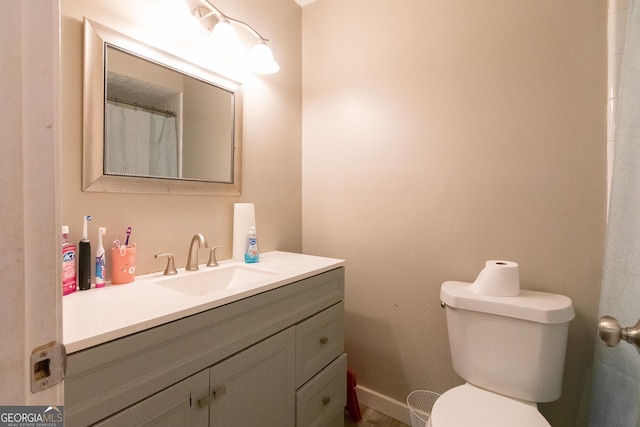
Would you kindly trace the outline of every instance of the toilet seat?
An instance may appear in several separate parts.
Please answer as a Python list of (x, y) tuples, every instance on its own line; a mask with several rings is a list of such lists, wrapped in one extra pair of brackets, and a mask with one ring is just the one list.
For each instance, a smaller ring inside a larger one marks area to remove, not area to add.
[(522, 427), (552, 427), (537, 409), (535, 405), (513, 399), (479, 388), (467, 383), (449, 390), (439, 397), (432, 410), (428, 426), (435, 427), (511, 427), (515, 426)]

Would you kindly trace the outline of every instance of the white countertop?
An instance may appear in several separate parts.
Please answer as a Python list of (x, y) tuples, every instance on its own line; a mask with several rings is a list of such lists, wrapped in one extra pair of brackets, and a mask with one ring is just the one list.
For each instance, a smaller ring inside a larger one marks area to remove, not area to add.
[(203, 296), (192, 296), (158, 285), (158, 282), (172, 278), (199, 274), (215, 268), (223, 268), (233, 265), (246, 265), (243, 263), (230, 260), (220, 262), (220, 267), (207, 267), (202, 263), (199, 271), (193, 272), (178, 269), (178, 276), (164, 276), (162, 272), (138, 276), (134, 282), (122, 285), (108, 285), (103, 288), (75, 292), (63, 297), (63, 340), (67, 353), (73, 353), (115, 339), (138, 332), (192, 315), (328, 271), (344, 265), (344, 260), (277, 251), (260, 254), (260, 262), (254, 265), (258, 268), (278, 272), (273, 276), (254, 282), (250, 286), (234, 288)]

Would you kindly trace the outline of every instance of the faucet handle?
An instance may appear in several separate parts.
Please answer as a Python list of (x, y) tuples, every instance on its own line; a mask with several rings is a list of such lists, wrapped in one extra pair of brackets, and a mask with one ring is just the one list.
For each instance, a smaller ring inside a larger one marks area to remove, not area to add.
[(155, 258), (163, 257), (167, 257), (167, 265), (163, 274), (164, 275), (173, 275), (177, 274), (177, 271), (175, 267), (174, 258), (172, 254), (168, 253), (164, 253), (162, 254), (157, 254), (156, 253)]
[(215, 246), (210, 249), (210, 254), (209, 259), (207, 263), (207, 267), (216, 267), (219, 265), (216, 256), (216, 249), (220, 248), (222, 246)]

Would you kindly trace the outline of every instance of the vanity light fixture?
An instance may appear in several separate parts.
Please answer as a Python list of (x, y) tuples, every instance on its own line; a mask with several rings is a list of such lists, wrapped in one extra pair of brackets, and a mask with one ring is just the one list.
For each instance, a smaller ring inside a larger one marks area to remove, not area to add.
[(150, 15), (150, 19), (154, 24), (154, 26), (173, 36), (181, 38), (186, 38), (195, 35), (198, 31), (198, 20), (191, 12), (190, 8), (184, 1), (168, 0), (159, 0), (157, 6)]
[(241, 43), (235, 30), (227, 18), (223, 18), (214, 27), (210, 35), (212, 44), (214, 49), (220, 56), (228, 58), (240, 58), (244, 56), (246, 52), (245, 46)]
[[(264, 74), (270, 74), (278, 72), (280, 68), (279, 64), (275, 61), (271, 50), (266, 44), (268, 40), (260, 35), (253, 27), (242, 21), (230, 17), (224, 14), (207, 0), (198, 0), (203, 5), (192, 10), (192, 14), (198, 19), (202, 27), (210, 36), (215, 49), (220, 55), (226, 57), (239, 58), (245, 55), (245, 48), (240, 41), (236, 32), (232, 24), (244, 28), (255, 37), (258, 39), (258, 43), (250, 50), (244, 61), (244, 66), (255, 73)], [(218, 21), (212, 28), (209, 24), (211, 17), (215, 17)]]

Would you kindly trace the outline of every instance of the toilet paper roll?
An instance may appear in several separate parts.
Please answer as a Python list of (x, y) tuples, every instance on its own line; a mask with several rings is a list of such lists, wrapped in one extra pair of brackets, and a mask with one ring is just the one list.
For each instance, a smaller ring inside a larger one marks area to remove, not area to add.
[(476, 279), (470, 287), (471, 290), (478, 294), (485, 296), (498, 296), (502, 297), (517, 296), (520, 294), (519, 274), (518, 264), (510, 261), (494, 260), (490, 260), (485, 262), (485, 267), (480, 273)]
[(255, 227), (255, 208), (253, 203), (234, 203), (234, 214), (233, 237), (233, 261), (244, 261), (244, 256), (246, 249), (247, 240), (249, 229), (251, 226)]

